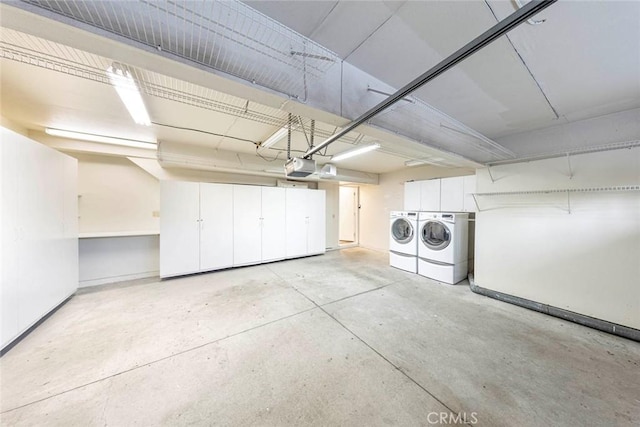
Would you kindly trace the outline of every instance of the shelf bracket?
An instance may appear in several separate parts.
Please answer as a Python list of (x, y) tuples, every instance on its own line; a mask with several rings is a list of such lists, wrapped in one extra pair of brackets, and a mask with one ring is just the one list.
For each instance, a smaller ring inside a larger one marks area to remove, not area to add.
[(491, 172), (491, 166), (487, 166), (487, 170), (489, 175), (492, 182), (493, 183), (495, 183), (495, 180)]
[(476, 208), (478, 212), (481, 212), (481, 210), (480, 210), (478, 202), (475, 194), (472, 193), (471, 195), (472, 195), (474, 202), (476, 206)]
[(569, 175), (569, 179), (571, 179), (573, 178), (573, 174), (572, 167), (570, 159), (570, 153), (566, 153), (567, 162), (568, 166)]

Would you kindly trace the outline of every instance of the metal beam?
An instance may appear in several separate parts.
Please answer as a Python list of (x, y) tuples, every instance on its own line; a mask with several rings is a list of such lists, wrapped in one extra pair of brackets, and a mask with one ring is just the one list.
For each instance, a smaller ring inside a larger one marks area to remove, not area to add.
[(366, 112), (320, 144), (312, 149), (308, 150), (303, 157), (308, 158), (353, 130), (408, 95), (465, 59), (540, 12), (554, 3), (558, 0), (534, 0), (529, 3), (492, 27), (427, 71)]

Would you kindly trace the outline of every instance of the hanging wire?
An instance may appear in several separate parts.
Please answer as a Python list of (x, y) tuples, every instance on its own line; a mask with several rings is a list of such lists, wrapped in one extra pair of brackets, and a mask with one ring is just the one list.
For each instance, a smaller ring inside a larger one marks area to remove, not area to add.
[[(312, 149), (314, 148), (314, 143), (315, 125), (315, 120), (312, 119), (311, 122), (311, 126), (310, 135), (311, 133), (309, 148)], [(312, 158), (312, 157), (313, 156), (309, 157)]]
[(290, 156), (291, 150), (291, 146), (292, 126), (292, 115), (290, 112), (288, 115), (288, 122), (287, 143), (287, 159), (291, 159), (291, 154)]

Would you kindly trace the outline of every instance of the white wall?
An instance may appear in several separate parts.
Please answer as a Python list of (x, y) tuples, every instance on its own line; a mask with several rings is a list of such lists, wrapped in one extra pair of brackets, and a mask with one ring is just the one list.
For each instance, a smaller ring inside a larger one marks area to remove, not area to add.
[(0, 344), (2, 349), (75, 292), (78, 284), (77, 161), (72, 158), (5, 128), (0, 128), (0, 198), (1, 202), (0, 227)]
[(318, 183), (318, 189), (325, 190), (326, 198), (326, 243), (327, 249), (334, 249), (339, 247), (339, 183), (322, 181)]
[(389, 224), (390, 212), (396, 210), (403, 210), (404, 204), (404, 182), (412, 180), (423, 180), (444, 177), (470, 175), (475, 171), (470, 169), (449, 169), (430, 166), (407, 168), (394, 172), (380, 175), (379, 185), (360, 185), (360, 246), (387, 252), (389, 248)]
[(150, 235), (148, 236), (113, 237), (80, 239), (79, 246), (80, 259), (79, 272), (80, 287), (85, 287), (141, 278), (159, 276), (159, 235)]
[(80, 233), (94, 232), (159, 231), (160, 194), (158, 180), (138, 167), (126, 158), (121, 157), (81, 154), (73, 154), (78, 160)]
[[(574, 193), (571, 197), (571, 214), (565, 210), (567, 205), (566, 194), (551, 194), (544, 196), (516, 196), (479, 197), (480, 211), (476, 216), (475, 281), (478, 286), (535, 301), (634, 328), (640, 328), (640, 192), (621, 193)], [(478, 192), (500, 192), (593, 187), (640, 184), (640, 148), (571, 156), (574, 177), (570, 180), (566, 158), (561, 158), (493, 167), (492, 172), (495, 182), (491, 180), (485, 169), (479, 170), (477, 176)]]
[[(79, 220), (81, 236), (92, 233), (159, 232), (160, 197), (158, 180), (124, 157), (73, 153), (78, 160)], [(159, 270), (158, 263), (159, 239), (157, 235), (137, 236), (86, 238), (79, 239), (79, 286), (84, 287), (140, 278), (157, 276)]]

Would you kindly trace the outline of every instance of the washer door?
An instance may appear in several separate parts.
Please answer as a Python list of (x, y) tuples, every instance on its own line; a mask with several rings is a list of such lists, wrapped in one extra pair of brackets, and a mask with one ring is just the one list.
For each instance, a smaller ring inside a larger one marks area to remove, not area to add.
[(450, 244), (451, 240), (451, 234), (447, 225), (439, 221), (431, 220), (426, 222), (421, 231), (421, 238), (423, 243), (431, 250), (442, 250)]
[(394, 220), (391, 226), (391, 234), (394, 240), (399, 243), (403, 244), (407, 243), (412, 240), (414, 233), (414, 228), (408, 220), (404, 218), (398, 218)]

